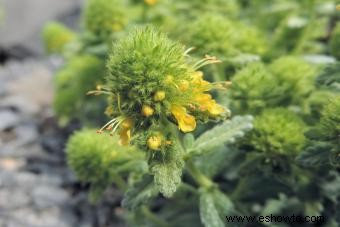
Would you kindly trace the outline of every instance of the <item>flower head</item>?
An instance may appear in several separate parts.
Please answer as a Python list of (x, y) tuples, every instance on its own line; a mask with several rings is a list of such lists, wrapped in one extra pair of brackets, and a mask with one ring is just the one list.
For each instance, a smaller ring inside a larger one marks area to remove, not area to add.
[[(209, 93), (211, 89), (224, 87), (225, 83), (211, 83), (203, 79), (203, 74), (199, 69), (207, 64), (220, 63), (215, 57), (207, 56), (203, 59), (193, 63), (188, 54), (180, 44), (170, 40), (164, 35), (149, 27), (141, 29), (136, 29), (131, 36), (123, 39), (114, 46), (108, 65), (110, 73), (107, 78), (108, 84), (97, 92), (111, 95), (111, 100), (109, 105), (110, 114), (113, 118), (112, 122), (105, 126), (119, 127), (121, 119), (132, 119), (134, 123), (134, 128), (130, 127), (120, 131), (121, 138), (130, 138), (132, 129), (136, 135), (141, 132), (154, 128), (160, 128), (165, 131), (167, 125), (175, 123), (182, 132), (190, 132), (196, 129), (197, 121), (212, 119), (217, 120), (225, 117), (227, 112), (225, 108), (218, 104)], [(151, 144), (152, 140), (148, 141), (148, 147), (158, 147)]]

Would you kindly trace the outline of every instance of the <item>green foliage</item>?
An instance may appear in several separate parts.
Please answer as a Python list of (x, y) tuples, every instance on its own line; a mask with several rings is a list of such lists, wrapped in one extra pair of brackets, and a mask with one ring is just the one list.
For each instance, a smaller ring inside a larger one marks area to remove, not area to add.
[(153, 180), (152, 176), (148, 175), (144, 175), (141, 179), (133, 184), (126, 192), (124, 198), (122, 202), (122, 206), (128, 209), (133, 210), (137, 209), (139, 207), (143, 204), (145, 204), (149, 201), (157, 196), (159, 191), (155, 186), (153, 183)]
[(109, 39), (114, 32), (120, 31), (124, 28), (127, 23), (127, 13), (125, 7), (121, 1), (117, 0), (88, 0), (84, 12), (84, 25), (86, 30), (103, 39)]
[(280, 154), (293, 155), (297, 154), (303, 147), (305, 143), (304, 131), (306, 130), (306, 126), (300, 118), (290, 111), (286, 109), (280, 108), (275, 109), (270, 109), (266, 110), (254, 119), (254, 129), (250, 136), (250, 144), (257, 150), (263, 152)]
[(249, 132), (252, 128), (252, 116), (243, 116), (245, 117), (235, 116), (231, 121), (226, 121), (222, 124), (216, 126), (210, 130), (207, 131), (198, 137), (195, 141), (191, 149), (194, 154), (201, 154), (204, 152), (211, 152), (215, 148), (223, 144), (228, 143), (230, 144), (235, 142), (239, 138), (243, 137), (248, 130)]
[(76, 34), (72, 31), (61, 24), (56, 22), (51, 22), (46, 25), (45, 26), (43, 32), (43, 40), (45, 48), (48, 53), (53, 53), (62, 54), (65, 48), (65, 46), (75, 40), (76, 36)]
[(322, 113), (322, 115), (320, 123), (320, 129), (325, 139), (332, 141), (339, 144), (340, 140), (339, 141), (340, 129), (340, 97), (339, 95), (337, 96), (331, 100), (329, 102), (325, 107)]
[(57, 73), (55, 81), (56, 96), (54, 98), (54, 109), (59, 118), (61, 119), (61, 123), (66, 123), (73, 118), (80, 119), (84, 121), (88, 120), (93, 117), (99, 117), (96, 112), (101, 109), (103, 112), (103, 102), (86, 95), (86, 93), (103, 83), (104, 77), (104, 66), (102, 62), (94, 56), (85, 55), (83, 56), (78, 56), (71, 59), (68, 64)]
[(320, 74), (316, 79), (316, 84), (318, 87), (322, 87), (327, 86), (325, 87), (330, 87), (337, 91), (340, 91), (340, 63), (335, 63), (337, 64), (332, 64), (325, 67)]
[(330, 51), (335, 58), (340, 59), (340, 23), (337, 23), (337, 24), (333, 31), (332, 30), (332, 35), (330, 40), (329, 43)]
[(209, 227), (225, 227), (225, 216), (231, 216), (236, 214), (233, 204), (227, 196), (222, 193), (217, 189), (208, 190), (204, 189), (200, 189), (200, 217), (204, 226)]

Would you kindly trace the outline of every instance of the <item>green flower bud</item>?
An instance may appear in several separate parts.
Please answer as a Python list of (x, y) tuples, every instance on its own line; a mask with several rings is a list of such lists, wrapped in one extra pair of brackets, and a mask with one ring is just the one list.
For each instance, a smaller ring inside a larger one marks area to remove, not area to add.
[(86, 6), (84, 16), (84, 24), (86, 29), (96, 35), (104, 39), (110, 38), (111, 35), (115, 32), (123, 30), (123, 29), (127, 23), (127, 19), (126, 10), (124, 6), (121, 1), (117, 0), (88, 0)]
[(57, 53), (59, 54), (63, 52), (65, 45), (75, 40), (76, 36), (71, 30), (67, 28), (63, 25), (58, 23), (52, 22), (53, 23), (49, 23), (44, 27), (43, 34), (43, 40), (45, 48), (48, 53)]
[(305, 132), (306, 127), (303, 121), (296, 115), (292, 112), (286, 109), (282, 108), (278, 108), (274, 109), (269, 109), (264, 111), (259, 116), (255, 118), (254, 124), (254, 128), (250, 135), (250, 144), (257, 150), (263, 152), (281, 154), (293, 155), (300, 151), (303, 147), (305, 143), (304, 130)]
[(285, 87), (286, 91), (286, 95), (290, 100), (294, 104), (301, 104), (310, 93), (315, 88), (314, 83), (318, 71), (316, 67), (306, 62), (302, 59), (297, 57), (290, 56), (286, 56), (278, 59), (268, 66), (270, 71), (274, 75), (280, 84), (280, 86)]
[[(114, 182), (118, 184), (122, 183), (118, 181), (117, 175), (121, 174), (130, 173), (134, 171), (138, 172), (143, 171), (147, 168), (144, 159), (143, 153), (135, 151), (133, 147), (123, 147), (119, 145), (118, 137), (113, 137), (109, 139), (104, 135), (96, 134), (94, 130), (88, 129), (84, 129), (73, 134), (67, 143), (66, 147), (67, 159), (69, 165), (73, 170), (81, 181), (91, 183), (91, 187), (98, 188), (102, 191), (108, 186), (109, 186)], [(119, 168), (123, 166), (125, 168)]]
[(244, 68), (236, 73), (232, 80), (232, 85), (230, 91), (232, 105), (236, 108), (238, 112), (247, 113), (256, 113), (260, 112), (264, 108), (278, 105), (284, 95), (285, 90), (281, 87), (276, 79), (265, 67), (262, 63), (253, 63), (248, 65)]
[(234, 56), (241, 52), (256, 54), (262, 54), (265, 48), (265, 44), (256, 28), (249, 27), (239, 22), (234, 21), (219, 15), (215, 15), (207, 14), (209, 15), (200, 16), (198, 20), (188, 26), (184, 38), (184, 42), (196, 48), (198, 53), (202, 55), (209, 53), (217, 56), (221, 58), (223, 57)]

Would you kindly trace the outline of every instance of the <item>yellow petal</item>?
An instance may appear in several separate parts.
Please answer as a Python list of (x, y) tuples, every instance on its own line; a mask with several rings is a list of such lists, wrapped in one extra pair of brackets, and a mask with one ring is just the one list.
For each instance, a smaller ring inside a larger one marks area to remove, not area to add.
[(200, 109), (203, 111), (207, 111), (212, 115), (219, 115), (224, 112), (224, 108), (220, 105), (218, 105), (214, 99), (212, 99), (211, 95), (202, 93), (203, 94), (200, 94), (195, 97), (195, 101), (200, 105)]
[(189, 132), (193, 131), (196, 127), (196, 122), (195, 117), (186, 113), (186, 109), (184, 107), (177, 105), (173, 105), (171, 108), (171, 112), (176, 119), (178, 123), (178, 125), (181, 131), (185, 132)]
[(209, 113), (213, 115), (218, 115), (222, 114), (225, 110), (221, 105), (214, 103), (214, 104), (209, 106), (208, 109)]
[(182, 130), (180, 131), (186, 132), (190, 132), (194, 130), (195, 130), (196, 126), (196, 121), (194, 117), (192, 115), (186, 114), (179, 122), (178, 120), (179, 128)]
[(131, 135), (131, 130), (129, 129), (124, 128), (122, 129), (121, 130), (119, 134), (120, 136), (120, 141), (121, 145), (124, 145), (125, 146), (129, 144), (130, 143)]

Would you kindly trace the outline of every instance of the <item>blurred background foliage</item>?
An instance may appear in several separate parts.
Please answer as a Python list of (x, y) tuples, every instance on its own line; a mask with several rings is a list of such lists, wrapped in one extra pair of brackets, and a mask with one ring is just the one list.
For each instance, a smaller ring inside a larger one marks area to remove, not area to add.
[[(47, 24), (42, 34), (47, 53), (62, 55), (66, 62), (55, 76), (55, 96), (54, 107), (61, 124), (65, 126), (73, 119), (88, 127), (97, 127), (106, 120), (103, 115), (106, 99), (85, 95), (89, 91), (104, 83), (106, 58), (112, 44), (129, 33), (131, 27), (151, 24), (188, 48), (195, 47), (191, 54), (198, 59), (208, 54), (223, 60), (221, 64), (207, 67), (203, 70), (210, 81), (230, 80), (233, 84), (226, 93), (218, 94), (216, 98), (230, 108), (233, 116), (248, 114), (254, 116), (253, 129), (243, 137), (226, 146), (222, 143), (205, 152), (199, 152), (194, 163), (218, 185), (218, 189), (198, 190), (191, 178), (184, 174), (182, 185), (173, 198), (166, 200), (158, 194), (149, 176), (141, 176), (148, 171), (139, 152), (133, 149), (125, 151), (117, 145), (117, 141), (94, 136), (89, 129), (78, 132), (71, 138), (67, 147), (70, 164), (81, 180), (91, 183), (93, 198), (97, 198), (104, 189), (114, 183), (127, 193), (122, 205), (126, 208), (126, 220), (132, 226), (227, 226), (224, 215), (324, 215), (326, 222), (314, 226), (340, 226), (340, 95), (340, 12), (336, 10), (337, 0), (280, 0), (276, 1), (262, 0), (251, 1), (247, 0), (144, 0), (86, 0), (78, 32), (55, 22)], [(212, 127), (213, 123), (206, 127), (201, 126), (194, 135), (187, 136), (185, 140), (189, 147), (193, 140)], [(272, 223), (268, 226), (310, 226), (306, 223)], [(250, 223), (246, 226), (267, 226), (262, 223)]]

